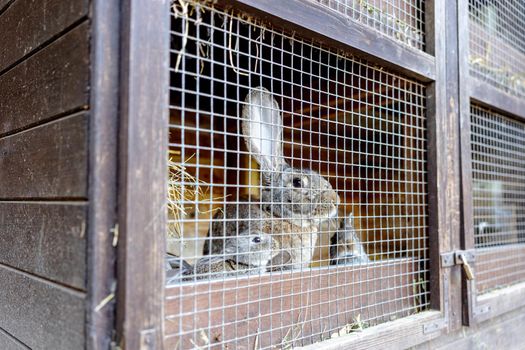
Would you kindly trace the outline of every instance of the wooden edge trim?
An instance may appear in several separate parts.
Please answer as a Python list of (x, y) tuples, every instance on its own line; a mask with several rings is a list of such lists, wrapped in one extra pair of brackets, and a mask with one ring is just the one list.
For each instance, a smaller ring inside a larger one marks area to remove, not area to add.
[(119, 169), (118, 209), (119, 235), (117, 250), (117, 313), (116, 318), (117, 342), (120, 347), (128, 349), (163, 349), (162, 338), (164, 321), (163, 308), (165, 284), (164, 261), (167, 214), (166, 207), (169, 92), (170, 13), (168, 0), (130, 0), (122, 2), (120, 39), (121, 43), (120, 58), (120, 74)]
[(350, 19), (339, 13), (312, 1), (296, 0), (278, 1), (256, 0), (222, 0), (222, 4), (256, 16), (264, 21), (270, 22), (287, 29), (301, 34), (305, 37), (348, 51), (349, 46), (355, 50), (358, 56), (362, 56), (370, 61), (424, 82), (434, 81), (436, 77), (435, 64), (435, 58), (429, 54), (417, 49), (409, 47), (371, 28)]
[(509, 94), (493, 86), (488, 83), (476, 78), (471, 78), (471, 99), (476, 103), (480, 105), (491, 109), (502, 114), (508, 115), (525, 123), (525, 99)]
[(525, 306), (525, 298), (523, 297), (525, 294), (525, 281), (505, 288), (477, 296), (477, 308), (484, 311), (475, 315), (474, 320), (478, 323), (491, 319), (503, 314), (520, 308), (521, 307)]
[(438, 311), (429, 311), (407, 317), (394, 321), (381, 324), (361, 331), (337, 338), (314, 344), (301, 348), (304, 350), (330, 350), (383, 348), (386, 346), (392, 346), (395, 348), (409, 348), (438, 337), (443, 334), (443, 330), (425, 334), (424, 331), (424, 324), (441, 320), (444, 316)]
[(119, 31), (120, 7), (119, 2), (102, 0), (93, 0), (91, 6), (91, 45), (90, 60), (91, 64), (90, 89), (89, 154), (89, 162), (87, 260), (87, 284), (86, 341), (87, 349), (109, 349), (115, 328), (115, 323), (116, 251), (112, 244), (116, 218), (117, 192), (117, 172), (119, 84)]

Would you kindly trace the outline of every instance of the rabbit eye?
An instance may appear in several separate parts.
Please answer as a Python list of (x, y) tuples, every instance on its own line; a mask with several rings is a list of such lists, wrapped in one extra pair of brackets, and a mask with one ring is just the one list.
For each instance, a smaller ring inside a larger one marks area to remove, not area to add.
[(302, 186), (302, 182), (300, 178), (296, 177), (297, 178), (293, 178), (293, 187), (297, 188), (301, 188)]
[(255, 243), (260, 243), (261, 242), (261, 238), (260, 237), (256, 237), (251, 240)]

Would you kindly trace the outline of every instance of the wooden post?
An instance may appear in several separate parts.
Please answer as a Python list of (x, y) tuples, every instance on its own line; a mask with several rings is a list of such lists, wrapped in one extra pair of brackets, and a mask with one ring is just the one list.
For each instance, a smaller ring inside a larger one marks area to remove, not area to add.
[(426, 1), (427, 51), (435, 55), (436, 67), (436, 81), (428, 86), (428, 156), (429, 222), (431, 308), (442, 310), (448, 318), (449, 329), (458, 329), (461, 325), (461, 318), (454, 310), (461, 309), (461, 275), (456, 271), (444, 270), (440, 263), (440, 254), (460, 248), (460, 208), (459, 123), (458, 59), (457, 18), (457, 2)]
[(119, 214), (117, 312), (117, 331), (119, 345), (127, 349), (162, 349), (164, 282), (163, 255), (165, 251), (166, 215), (168, 118), (170, 13), (168, 0), (128, 0), (123, 3), (121, 22), (121, 96)]
[(119, 59), (120, 39), (119, 30), (120, 6), (118, 2), (101, 0), (94, 0), (91, 12), (91, 78), (89, 142), (89, 200), (87, 233), (87, 274), (88, 302), (86, 318), (86, 343), (88, 349), (108, 349), (112, 340), (114, 327), (115, 297), (116, 278), (115, 273), (116, 251), (112, 244), (113, 240), (112, 230), (116, 225), (117, 192), (118, 107), (119, 97)]

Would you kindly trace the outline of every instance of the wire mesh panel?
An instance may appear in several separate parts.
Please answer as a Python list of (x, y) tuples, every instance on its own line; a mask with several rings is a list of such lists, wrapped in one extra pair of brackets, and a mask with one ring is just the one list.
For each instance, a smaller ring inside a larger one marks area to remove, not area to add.
[(371, 27), (388, 36), (411, 47), (423, 50), (425, 41), (425, 31), (424, 0), (313, 0), (354, 20)]
[(484, 108), (473, 105), (471, 109), (471, 146), (472, 150), (473, 214), (475, 230), (475, 246), (478, 250), (477, 266), (479, 270), (478, 289), (485, 291), (525, 279), (525, 219), (525, 124), (496, 113)]
[(169, 348), (288, 348), (317, 342), (422, 311), (429, 306), (428, 277), (428, 211), (427, 201), (425, 91), (424, 85), (341, 52), (331, 50), (300, 36), (260, 23), (254, 18), (207, 3), (177, 1), (172, 8), (170, 119), (170, 163), (168, 255), (167, 259), (166, 340)]
[(519, 96), (525, 96), (525, 3), (521, 0), (469, 0), (470, 53), (469, 58), (471, 75), (488, 82), (492, 85), (509, 93)]

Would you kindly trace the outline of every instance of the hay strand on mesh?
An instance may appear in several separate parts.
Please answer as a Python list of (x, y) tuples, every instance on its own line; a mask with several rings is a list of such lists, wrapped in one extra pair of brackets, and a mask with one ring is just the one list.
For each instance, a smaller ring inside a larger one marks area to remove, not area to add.
[[(168, 162), (168, 196), (167, 200), (168, 218), (168, 238), (182, 239), (182, 220), (188, 216), (188, 211), (194, 209), (196, 214), (209, 213), (213, 214), (218, 208), (212, 208), (208, 210), (201, 210), (198, 205), (205, 203), (212, 204), (214, 200), (220, 200), (225, 197), (208, 198), (210, 185), (192, 175), (187, 169), (187, 165), (195, 155), (193, 155), (182, 162), (175, 162), (171, 156)], [(170, 150), (170, 154), (180, 155), (180, 152)]]

